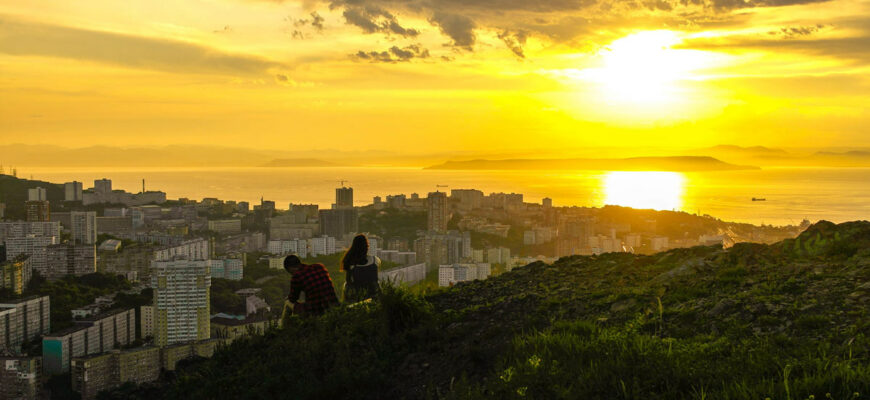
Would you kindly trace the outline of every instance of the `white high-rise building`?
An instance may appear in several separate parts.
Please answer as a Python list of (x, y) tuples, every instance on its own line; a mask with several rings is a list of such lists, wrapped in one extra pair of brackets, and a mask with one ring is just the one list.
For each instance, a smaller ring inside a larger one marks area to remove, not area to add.
[(327, 236), (320, 237), (308, 239), (308, 243), (310, 248), (310, 255), (315, 257), (319, 255), (325, 255), (334, 254), (336, 251), (336, 243), (335, 238)]
[(97, 233), (96, 212), (86, 212), (72, 211), (70, 212), (71, 226), (71, 237), (74, 244), (96, 244), (97, 238)]
[(209, 260), (191, 260), (178, 259), (169, 261), (153, 261), (152, 267), (151, 285), (154, 291), (153, 299), (154, 313), (154, 330), (155, 344), (160, 347), (181, 343), (207, 339), (210, 337), (210, 307), (209, 302), (211, 281)]
[(65, 201), (83, 201), (83, 186), (81, 182), (74, 181), (72, 182), (68, 182), (64, 184), (65, 194)]
[(267, 247), (267, 251), (272, 254), (277, 255), (285, 255), (294, 254), (302, 258), (308, 257), (309, 251), (309, 243), (307, 239), (293, 239), (291, 240), (269, 240)]

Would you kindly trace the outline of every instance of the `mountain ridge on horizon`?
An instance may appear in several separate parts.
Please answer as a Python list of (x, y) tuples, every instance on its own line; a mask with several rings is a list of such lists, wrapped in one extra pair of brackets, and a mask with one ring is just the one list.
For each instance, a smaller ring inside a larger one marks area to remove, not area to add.
[[(403, 155), (389, 150), (363, 150), (355, 151), (331, 149), (299, 150), (261, 149), (214, 145), (173, 144), (162, 146), (123, 146), (99, 145), (75, 148), (50, 144), (38, 145), (13, 143), (0, 146), (0, 165), (7, 167), (54, 167), (59, 168), (118, 167), (256, 167), (281, 165), (283, 160), (316, 160), (315, 166), (378, 166), (431, 167), (438, 164), (462, 161), (529, 159), (529, 155), (534, 154), (546, 160), (602, 158), (625, 159), (679, 157), (712, 157), (729, 164), (760, 166), (828, 166), (857, 167), (870, 166), (867, 148), (831, 148), (807, 149), (799, 153), (775, 147), (722, 144), (705, 148), (674, 151), (659, 149), (610, 148), (594, 151), (589, 148), (552, 152), (542, 150), (528, 151), (507, 150), (484, 152), (455, 151), (450, 153), (438, 152)], [(608, 157), (598, 157), (603, 153)]]
[(657, 157), (601, 158), (536, 159), (524, 159), (490, 160), (482, 159), (466, 161), (450, 161), (440, 164), (427, 167), (427, 169), (444, 169), (467, 170), (489, 169), (496, 170), (530, 169), (575, 170), (585, 169), (589, 170), (658, 171), (708, 171), (758, 169), (760, 167), (731, 164), (709, 156), (663, 156)]

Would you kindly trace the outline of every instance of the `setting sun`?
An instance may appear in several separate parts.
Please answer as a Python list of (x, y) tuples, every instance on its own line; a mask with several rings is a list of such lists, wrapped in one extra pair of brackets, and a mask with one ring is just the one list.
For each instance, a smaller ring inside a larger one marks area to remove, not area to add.
[(618, 39), (603, 47), (597, 54), (600, 58), (600, 66), (577, 71), (576, 77), (593, 83), (598, 87), (603, 97), (615, 103), (628, 104), (656, 104), (660, 105), (680, 100), (683, 89), (679, 81), (699, 79), (691, 73), (713, 63), (713, 55), (700, 51), (674, 49), (682, 40), (676, 32), (665, 30), (640, 32)]
[(638, 172), (617, 171), (608, 173), (603, 179), (603, 186), (605, 194), (605, 204), (644, 209), (669, 210), (678, 210), (682, 207), (685, 181), (684, 175), (676, 172), (642, 171)]

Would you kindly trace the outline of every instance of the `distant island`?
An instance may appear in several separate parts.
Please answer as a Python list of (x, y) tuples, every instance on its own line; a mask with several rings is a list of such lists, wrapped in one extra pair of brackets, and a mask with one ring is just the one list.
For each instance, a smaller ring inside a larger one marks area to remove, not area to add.
[(455, 170), (511, 170), (524, 169), (547, 170), (605, 170), (628, 171), (647, 171), (651, 170), (687, 172), (694, 171), (714, 171), (759, 169), (759, 167), (730, 164), (712, 157), (700, 156), (675, 156), (671, 157), (648, 157), (612, 158), (534, 159), (483, 160), (451, 161), (425, 168), (428, 169)]
[(260, 166), (263, 167), (335, 167), (342, 166), (344, 165), (317, 159), (274, 159)]

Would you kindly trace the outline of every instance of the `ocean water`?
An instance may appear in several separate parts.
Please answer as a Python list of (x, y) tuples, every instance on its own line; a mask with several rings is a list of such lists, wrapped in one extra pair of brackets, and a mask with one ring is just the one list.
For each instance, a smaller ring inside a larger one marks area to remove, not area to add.
[[(540, 202), (543, 197), (551, 197), (555, 206), (599, 206), (614, 204), (643, 208), (672, 209), (711, 215), (725, 220), (779, 225), (796, 224), (806, 217), (813, 221), (824, 219), (836, 222), (870, 219), (870, 168), (769, 168), (758, 170), (680, 173), (668, 172), (552, 171), (473, 171), (427, 170), (416, 168), (343, 167), (339, 168), (249, 168), (108, 170), (104, 169), (24, 169), (19, 175), (55, 182), (82, 181), (85, 188), (92, 187), (93, 179), (112, 178), (114, 188), (139, 192), (144, 178), (147, 190), (163, 190), (171, 198), (193, 198), (216, 197), (226, 200), (247, 201), (257, 205), (261, 197), (276, 201), (279, 208), (287, 208), (289, 203), (315, 203), (327, 208), (334, 200), (334, 189), (343, 181), (353, 188), (357, 205), (370, 204), (374, 196), (417, 193), (425, 197), (428, 191), (473, 188), (486, 192), (509, 192), (524, 193), (526, 202)], [(754, 196), (766, 201), (751, 201)]]

